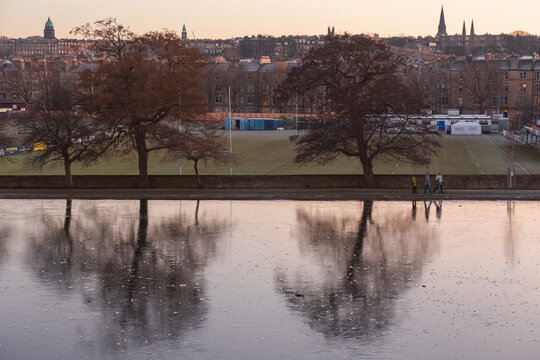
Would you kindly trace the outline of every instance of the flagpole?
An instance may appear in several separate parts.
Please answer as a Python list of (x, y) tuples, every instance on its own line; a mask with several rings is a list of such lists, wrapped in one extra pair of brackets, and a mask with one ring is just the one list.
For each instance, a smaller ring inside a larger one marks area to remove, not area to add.
[(229, 105), (229, 130), (230, 150), (230, 175), (234, 174), (233, 173), (232, 162), (232, 121), (231, 102), (231, 92), (230, 85), (228, 89)]

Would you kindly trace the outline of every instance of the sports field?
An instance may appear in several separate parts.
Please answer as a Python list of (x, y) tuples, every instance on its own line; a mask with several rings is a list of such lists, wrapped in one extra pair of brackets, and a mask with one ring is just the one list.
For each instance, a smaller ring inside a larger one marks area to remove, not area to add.
[[(342, 157), (330, 164), (323, 165), (315, 163), (301, 165), (294, 162), (294, 144), (289, 141), (289, 137), (295, 131), (235, 131), (233, 135), (233, 174), (242, 175), (314, 174), (361, 174), (361, 166), (359, 160)], [(375, 165), (375, 174), (419, 174), (428, 170), (433, 173), (441, 171), (445, 174), (506, 174), (511, 148), (511, 141), (499, 134), (478, 136), (458, 136), (446, 135), (441, 138), (441, 147), (439, 153), (428, 167), (400, 163), (393, 160), (385, 161), (381, 158)], [(137, 175), (137, 160), (135, 154), (123, 155), (119, 152), (89, 167), (84, 167), (76, 163), (72, 166), (74, 175)], [(63, 175), (63, 165), (48, 166), (42, 170), (26, 166), (24, 160), (29, 154), (19, 154), (0, 159), (0, 175)], [(529, 145), (516, 144), (514, 155), (516, 162), (515, 168), (517, 174), (540, 174), (540, 152)], [(149, 174), (180, 174), (180, 162), (178, 158), (168, 158), (160, 154), (151, 154), (149, 161)], [(220, 165), (210, 164), (199, 164), (200, 173), (209, 175), (230, 174), (230, 163)], [(194, 174), (193, 163), (183, 160), (182, 165), (182, 174)], [(224, 132), (226, 144), (228, 148), (228, 132)]]

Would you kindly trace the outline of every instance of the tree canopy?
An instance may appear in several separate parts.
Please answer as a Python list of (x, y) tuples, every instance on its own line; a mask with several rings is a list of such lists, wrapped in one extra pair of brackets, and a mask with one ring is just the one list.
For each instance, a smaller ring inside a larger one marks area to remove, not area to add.
[(131, 147), (137, 151), (140, 182), (140, 187), (148, 187), (148, 152), (159, 150), (175, 151), (179, 138), (179, 124), (196, 120), (205, 109), (202, 93), (202, 69), (205, 63), (205, 57), (196, 49), (186, 47), (173, 31), (151, 32), (141, 36), (137, 36), (113, 19), (104, 19), (78, 28), (74, 31), (95, 40), (95, 48), (107, 54), (107, 60), (102, 62), (96, 72), (87, 71), (81, 75), (81, 86), (85, 94), (85, 105), (97, 120), (113, 128), (122, 126), (131, 141)]
[(428, 164), (438, 145), (436, 137), (429, 133), (428, 127), (415, 117), (422, 113), (423, 100), (419, 93), (408, 85), (403, 76), (406, 69), (400, 59), (391, 52), (385, 43), (362, 36), (346, 34), (329, 38), (325, 46), (311, 50), (303, 59), (301, 65), (291, 71), (280, 89), (280, 98), (285, 99), (316, 90), (325, 94), (323, 111), (314, 116), (307, 130), (295, 138), (297, 149), (296, 162), (319, 161), (323, 163), (334, 160), (341, 154), (358, 158), (363, 165), (365, 186), (374, 187), (373, 160), (381, 155), (408, 162)]

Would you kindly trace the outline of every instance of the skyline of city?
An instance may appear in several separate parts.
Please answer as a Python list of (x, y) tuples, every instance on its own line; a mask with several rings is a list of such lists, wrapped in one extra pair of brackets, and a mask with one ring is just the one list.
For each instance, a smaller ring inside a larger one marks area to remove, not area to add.
[[(189, 38), (226, 38), (262, 34), (277, 36), (292, 34), (325, 34), (328, 24), (336, 27), (336, 33), (376, 33), (383, 37), (399, 35), (416, 36), (436, 35), (440, 5), (444, 6), (448, 34), (460, 33), (463, 20), (468, 24), (474, 19), (477, 34), (500, 34), (520, 30), (535, 34), (540, 33), (540, 27), (534, 16), (540, 8), (540, 4), (528, 0), (519, 4), (528, 10), (508, 19), (508, 5), (499, 0), (491, 1), (477, 1), (473, 4), (460, 0), (449, 3), (443, 3), (426, 0), (418, 0), (407, 3), (393, 0), (384, 0), (376, 3), (362, 4), (347, 0), (337, 2), (311, 2), (309, 6), (277, 0), (271, 8), (266, 4), (250, 4), (246, 10), (245, 1), (235, 0), (226, 4), (208, 0), (192, 3), (182, 4), (167, 0), (159, 3), (117, 1), (113, 3), (97, 0), (90, 4), (82, 3), (74, 4), (59, 0), (53, 0), (46, 3), (31, 0), (21, 4), (9, 3), (2, 5), (3, 10), (0, 15), (0, 35), (12, 38), (35, 36), (42, 33), (44, 23), (49, 16), (54, 23), (57, 38), (75, 37), (69, 33), (73, 27), (107, 17), (114, 17), (134, 31), (140, 33), (167, 28), (179, 33), (183, 24), (187, 25)], [(487, 5), (491, 11), (486, 13)], [(340, 8), (347, 8), (346, 13)]]

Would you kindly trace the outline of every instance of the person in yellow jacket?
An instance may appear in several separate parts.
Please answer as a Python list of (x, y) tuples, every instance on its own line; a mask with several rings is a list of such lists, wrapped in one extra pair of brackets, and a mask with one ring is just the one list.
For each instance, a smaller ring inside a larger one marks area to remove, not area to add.
[(416, 177), (413, 175), (411, 179), (412, 191), (413, 194), (416, 194), (417, 192), (417, 186)]

